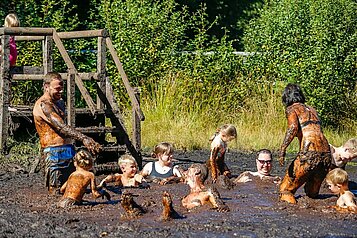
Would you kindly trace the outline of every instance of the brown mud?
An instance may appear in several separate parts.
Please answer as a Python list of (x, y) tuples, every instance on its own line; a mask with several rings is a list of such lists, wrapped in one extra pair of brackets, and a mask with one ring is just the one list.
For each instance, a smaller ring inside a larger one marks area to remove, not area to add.
[[(203, 207), (190, 211), (182, 207), (180, 201), (189, 191), (188, 186), (183, 184), (169, 184), (163, 186), (152, 184), (150, 189), (127, 188), (122, 190), (108, 186), (108, 190), (112, 197), (111, 201), (99, 198), (94, 200), (90, 194), (85, 194), (84, 199), (88, 201), (82, 205), (66, 209), (57, 208), (56, 203), (60, 200), (60, 195), (54, 196), (47, 195), (42, 173), (29, 174), (30, 169), (25, 166), (7, 163), (0, 166), (0, 237), (357, 237), (357, 214), (343, 213), (338, 213), (326, 206), (335, 204), (337, 197), (332, 195), (324, 185), (320, 190), (320, 195), (318, 199), (311, 199), (305, 196), (302, 187), (298, 190), (297, 194), (298, 205), (292, 205), (278, 201), (277, 185), (257, 180), (237, 186), (230, 190), (217, 187), (223, 200), (231, 208), (229, 213), (220, 213), (207, 207)], [(255, 170), (255, 154), (244, 153), (229, 151), (226, 157), (226, 161), (234, 177), (247, 170)], [(137, 218), (129, 220), (120, 204), (121, 194), (125, 191), (133, 193), (135, 202), (143, 206), (148, 212)], [(209, 151), (195, 151), (182, 153), (177, 152), (174, 156), (178, 163), (185, 169), (193, 162), (204, 162), (208, 157)], [(160, 218), (163, 211), (162, 198), (164, 190), (171, 194), (174, 208), (183, 218), (164, 221)], [(356, 190), (357, 174), (357, 166), (346, 165), (350, 178), (350, 188)], [(276, 161), (272, 173), (283, 177), (286, 167), (291, 161), (286, 161), (285, 166), (281, 168)], [(97, 184), (105, 176), (97, 176)]]

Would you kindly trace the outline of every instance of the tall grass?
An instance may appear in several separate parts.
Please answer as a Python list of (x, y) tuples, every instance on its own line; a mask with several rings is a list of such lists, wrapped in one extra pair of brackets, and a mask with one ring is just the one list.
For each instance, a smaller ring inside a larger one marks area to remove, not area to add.
[[(229, 147), (237, 150), (254, 151), (265, 148), (277, 151), (281, 144), (285, 134), (287, 124), (285, 116), (284, 108), (281, 102), (281, 93), (283, 89), (283, 85), (263, 86), (259, 89), (259, 95), (253, 93), (250, 97), (243, 102), (244, 106), (238, 110), (235, 108), (229, 109), (229, 105), (222, 106), (222, 102), (211, 103), (208, 107), (203, 102), (210, 104), (205, 100), (200, 100), (197, 92), (197, 98), (184, 98), (186, 89), (185, 83), (180, 76), (172, 75), (156, 82), (156, 88), (151, 95), (147, 95), (143, 94), (141, 101), (142, 108), (145, 114), (146, 118), (142, 125), (142, 146), (144, 150), (151, 150), (153, 146), (162, 141), (172, 142), (177, 149), (187, 150), (200, 149), (208, 149), (210, 144), (208, 139), (216, 130), (219, 126), (226, 123), (230, 123), (235, 125), (238, 132), (238, 136), (237, 140), (230, 143)], [(356, 137), (357, 133), (355, 128), (356, 122), (350, 122), (352, 123), (347, 129), (335, 130), (324, 128), (325, 135), (331, 144), (340, 146), (349, 138)], [(294, 139), (287, 151), (294, 152), (298, 151), (298, 140)], [(212, 101), (220, 101), (215, 98), (219, 96), (219, 92), (211, 92)]]

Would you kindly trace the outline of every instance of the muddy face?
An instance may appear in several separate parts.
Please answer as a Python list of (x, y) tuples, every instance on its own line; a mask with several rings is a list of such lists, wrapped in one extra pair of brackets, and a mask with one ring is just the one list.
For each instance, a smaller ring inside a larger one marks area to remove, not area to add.
[(59, 79), (53, 79), (45, 88), (46, 92), (48, 92), (52, 100), (55, 102), (61, 99), (63, 91), (63, 81)]
[(270, 155), (269, 154), (261, 153), (256, 160), (257, 167), (257, 171), (261, 174), (267, 176), (269, 176), (271, 172), (272, 168), (272, 159)]

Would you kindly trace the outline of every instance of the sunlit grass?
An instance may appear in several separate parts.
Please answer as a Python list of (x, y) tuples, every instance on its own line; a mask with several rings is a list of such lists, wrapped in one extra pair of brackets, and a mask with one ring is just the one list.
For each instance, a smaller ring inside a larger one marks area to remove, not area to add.
[[(142, 125), (142, 146), (144, 150), (150, 150), (158, 143), (162, 141), (172, 142), (177, 149), (189, 150), (209, 148), (209, 139), (219, 126), (226, 123), (230, 123), (235, 125), (238, 132), (238, 136), (237, 140), (230, 143), (229, 147), (237, 150), (254, 151), (265, 148), (275, 151), (279, 149), (285, 134), (287, 124), (285, 116), (284, 108), (281, 102), (281, 96), (282, 88), (277, 88), (273, 89), (266, 87), (265, 97), (252, 96), (244, 102), (245, 107), (239, 111), (221, 111), (218, 105), (210, 108), (206, 107), (198, 100), (192, 99), (188, 105), (182, 107), (181, 101), (189, 99), (182, 98), (182, 89), (180, 84), (173, 79), (167, 79), (158, 84), (154, 94), (141, 98), (141, 105), (146, 118)], [(356, 130), (343, 130), (337, 131), (324, 128), (325, 135), (331, 144), (341, 146), (347, 139), (357, 136)], [(294, 152), (298, 151), (298, 141), (296, 137), (289, 147), (287, 152)]]

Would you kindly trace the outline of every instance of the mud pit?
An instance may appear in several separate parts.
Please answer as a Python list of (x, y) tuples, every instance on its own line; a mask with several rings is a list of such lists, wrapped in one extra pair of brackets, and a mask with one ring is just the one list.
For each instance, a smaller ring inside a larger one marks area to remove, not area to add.
[[(188, 185), (180, 184), (173, 184), (162, 186), (151, 184), (151, 189), (126, 189), (137, 195), (134, 200), (139, 204), (146, 204), (148, 212), (139, 218), (129, 220), (121, 217), (124, 211), (120, 204), (121, 190), (109, 187), (112, 200), (108, 202), (102, 199), (93, 199), (90, 194), (86, 194), (84, 199), (93, 202), (68, 209), (56, 209), (56, 203), (61, 196), (48, 196), (44, 185), (42, 173), (30, 174), (14, 164), (8, 164), (0, 168), (0, 237), (140, 237), (289, 237), (357, 237), (357, 214), (341, 214), (325, 207), (329, 205), (334, 205), (337, 197), (332, 195), (325, 186), (321, 188), (319, 199), (310, 199), (305, 196), (301, 188), (297, 191), (298, 199), (298, 205), (289, 205), (278, 201), (277, 185), (258, 181), (254, 181), (237, 186), (233, 190), (228, 190), (218, 187), (222, 197), (231, 210), (227, 213), (220, 213), (207, 207), (203, 207), (189, 212), (181, 206), (180, 199), (189, 192)], [(255, 170), (255, 155), (230, 151), (227, 155), (227, 163), (234, 175), (239, 175), (242, 171)], [(186, 218), (164, 222), (160, 220), (162, 209), (162, 191), (168, 191), (172, 196), (175, 210)], [(176, 153), (175, 157), (183, 168), (187, 168), (192, 162), (204, 162), (208, 157), (208, 151), (194, 151), (196, 152)], [(357, 167), (348, 165), (347, 170), (350, 176), (350, 188), (357, 189), (353, 181), (357, 181)], [(273, 173), (283, 177), (285, 170), (275, 162)], [(97, 177), (98, 183), (105, 175)]]

